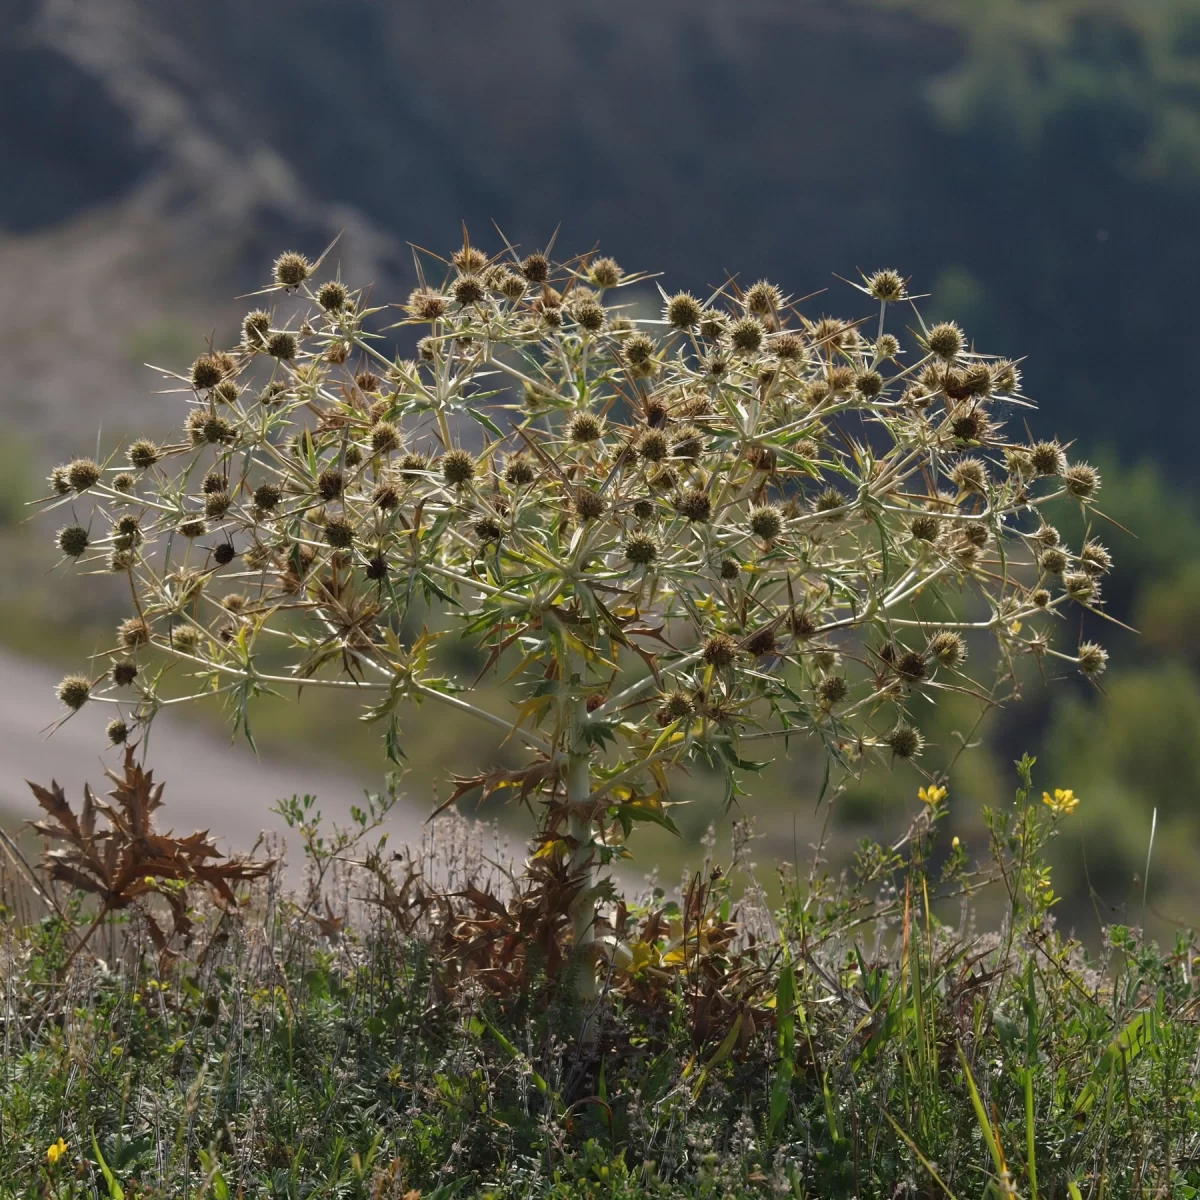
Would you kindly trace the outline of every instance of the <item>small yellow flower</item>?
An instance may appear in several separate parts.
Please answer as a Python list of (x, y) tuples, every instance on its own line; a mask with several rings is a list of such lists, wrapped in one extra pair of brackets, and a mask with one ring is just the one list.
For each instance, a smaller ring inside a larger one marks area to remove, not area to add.
[(947, 788), (935, 785), (931, 785), (927, 788), (923, 787), (919, 789), (918, 796), (921, 801), (933, 808), (938, 806), (948, 793)]
[(68, 1151), (67, 1145), (61, 1136), (57, 1141), (49, 1146), (46, 1152), (47, 1163), (52, 1167), (56, 1165), (60, 1158), (64, 1157)]
[(957, 850), (961, 844), (960, 838), (957, 835), (952, 838), (952, 848)]
[(1052, 797), (1049, 792), (1043, 792), (1043, 803), (1048, 806), (1055, 815), (1067, 815), (1073, 812), (1078, 805), (1079, 801), (1072, 789), (1060, 789), (1056, 788)]

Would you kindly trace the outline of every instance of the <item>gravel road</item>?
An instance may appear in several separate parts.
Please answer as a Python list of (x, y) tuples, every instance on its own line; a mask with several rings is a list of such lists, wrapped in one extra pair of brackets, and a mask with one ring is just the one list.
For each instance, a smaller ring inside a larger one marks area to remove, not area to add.
[[(147, 763), (165, 783), (162, 825), (182, 834), (209, 828), (224, 851), (249, 851), (262, 829), (284, 832), (287, 827), (270, 809), (282, 797), (315, 793), (326, 822), (346, 820), (350, 805), (361, 801), (370, 779), (357, 779), (342, 767), (333, 771), (256, 756), (242, 740), (231, 744), (228, 737), (190, 728), (163, 712), (154, 722)], [(47, 784), (53, 778), (63, 786), (71, 803), (77, 807), (86, 780), (98, 791), (107, 783), (102, 769), (119, 766), (121, 751), (106, 748), (104, 726), (114, 713), (109, 705), (89, 705), (48, 737), (46, 731), (64, 713), (53, 692), (60, 674), (32, 661), (0, 651), (0, 821), (11, 828), (40, 812), (24, 780)], [(425, 815), (414, 805), (394, 813), (390, 826), (390, 844), (418, 844)], [(289, 856), (293, 876), (300, 856), (299, 846), (292, 844)]]

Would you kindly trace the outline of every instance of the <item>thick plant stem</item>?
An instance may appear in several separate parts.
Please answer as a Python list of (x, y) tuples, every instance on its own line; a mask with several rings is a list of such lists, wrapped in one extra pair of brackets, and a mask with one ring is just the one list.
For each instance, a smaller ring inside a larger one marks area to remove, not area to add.
[(594, 891), (596, 881), (594, 864), (590, 861), (593, 853), (593, 828), (590, 816), (585, 809), (590, 797), (590, 751), (583, 733), (583, 726), (587, 719), (586, 703), (582, 698), (573, 703), (570, 750), (567, 768), (566, 786), (568, 803), (571, 807), (568, 832), (576, 844), (572, 857), (572, 868), (582, 875), (582, 889), (574, 904), (573, 921), (575, 945), (585, 960), (581, 965), (579, 992), (584, 999), (594, 996), (596, 991), (594, 965), (591, 960), (590, 947), (595, 938), (596, 909)]

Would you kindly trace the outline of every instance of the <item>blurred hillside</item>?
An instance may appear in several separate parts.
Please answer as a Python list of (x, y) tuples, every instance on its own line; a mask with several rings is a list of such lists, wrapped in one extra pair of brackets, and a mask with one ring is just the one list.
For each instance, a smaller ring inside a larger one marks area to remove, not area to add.
[[(1069, 784), (1092, 800), (1092, 883), (1114, 905), (1132, 894), (1155, 806), (1173, 835), (1163, 888), (1200, 910), (1184, 861), (1200, 834), (1188, 802), (1200, 783), (1195, 734), (1200, 717), (1200, 527), (1185, 494), (1197, 481), (1192, 450), (1200, 431), (1190, 372), (1200, 256), (1200, 0), (715, 0), (452, 6), (361, 0), (265, 0), (179, 5), (156, 0), (7, 0), (0, 17), (0, 343), (0, 419), (4, 423), (0, 532), (9, 567), (0, 589), (5, 640), (27, 647), (96, 646), (79, 589), (49, 577), (48, 529), (19, 526), (20, 504), (50, 461), (140, 431), (167, 424), (147, 362), (181, 368), (210, 336), (227, 341), (275, 252), (293, 246), (314, 256), (342, 230), (335, 254), (347, 279), (376, 281), (380, 296), (402, 295), (413, 282), (407, 241), (445, 251), (467, 223), (475, 240), (494, 250), (493, 220), (514, 243), (544, 245), (556, 231), (564, 254), (592, 246), (696, 289), (767, 274), (796, 295), (830, 287), (829, 310), (843, 308), (842, 276), (891, 264), (910, 274), (931, 315), (955, 315), (982, 350), (1022, 356), (1035, 430), (1078, 437), (1093, 456), (1107, 449), (1105, 509), (1140, 537), (1098, 530), (1118, 555), (1109, 611), (1145, 635), (1090, 629), (1114, 650), (1106, 697), (1070, 684), (1047, 693), (1032, 679), (1027, 704), (990, 721), (976, 767), (962, 766), (970, 801), (999, 802), (1008, 785), (1005, 763), (1026, 747), (1043, 755), (1043, 783)], [(846, 812), (902, 825), (915, 783), (868, 782)], [(362, 746), (320, 715), (302, 725), (307, 743)], [(811, 781), (804, 765), (772, 776), (772, 795), (805, 794)], [(791, 798), (778, 819), (775, 840), (791, 849)]]

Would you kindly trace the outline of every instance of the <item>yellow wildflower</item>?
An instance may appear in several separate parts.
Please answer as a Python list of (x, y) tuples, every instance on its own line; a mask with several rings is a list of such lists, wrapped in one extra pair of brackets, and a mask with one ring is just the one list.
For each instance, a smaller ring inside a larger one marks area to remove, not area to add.
[(958, 849), (961, 844), (960, 838), (957, 835), (952, 838), (952, 849)]
[(919, 790), (918, 795), (920, 800), (931, 807), (935, 807), (941, 803), (948, 793), (947, 788), (935, 785), (931, 785), (927, 788), (922, 786)]
[(1047, 805), (1055, 815), (1066, 815), (1072, 813), (1078, 805), (1079, 801), (1072, 789), (1062, 789), (1056, 788), (1052, 797), (1049, 792), (1043, 792), (1043, 803)]
[(58, 1140), (49, 1146), (46, 1152), (47, 1163), (52, 1167), (56, 1165), (60, 1158), (64, 1157), (67, 1153), (67, 1145), (61, 1135)]

